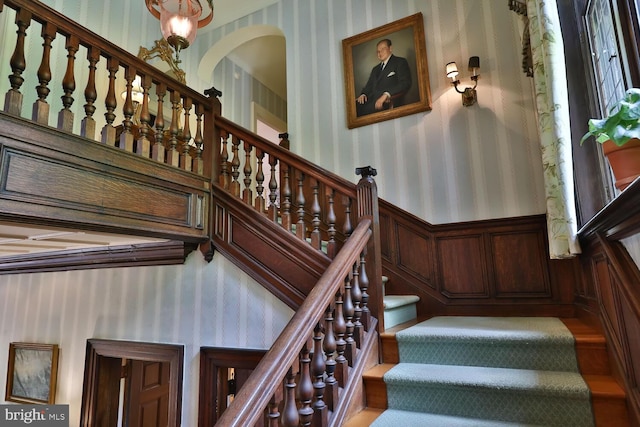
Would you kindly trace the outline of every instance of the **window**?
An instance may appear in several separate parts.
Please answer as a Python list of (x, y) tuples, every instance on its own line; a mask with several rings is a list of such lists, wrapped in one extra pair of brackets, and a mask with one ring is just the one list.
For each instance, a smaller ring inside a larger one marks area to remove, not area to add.
[(605, 116), (614, 102), (622, 97), (626, 89), (625, 78), (622, 65), (623, 56), (620, 50), (614, 22), (614, 15), (609, 0), (592, 0), (589, 4), (586, 15), (586, 23), (588, 33), (598, 99), (601, 115)]

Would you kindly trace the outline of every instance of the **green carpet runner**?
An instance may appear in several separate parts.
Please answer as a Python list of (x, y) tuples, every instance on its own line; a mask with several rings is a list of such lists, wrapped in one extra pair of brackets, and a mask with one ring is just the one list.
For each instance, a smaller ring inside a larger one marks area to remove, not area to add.
[(549, 318), (436, 317), (397, 333), (400, 363), (385, 374), (389, 409), (374, 421), (373, 426), (435, 426), (439, 427), (490, 426), (539, 426), (588, 427), (594, 425), (588, 388), (578, 371), (573, 336), (559, 319)]

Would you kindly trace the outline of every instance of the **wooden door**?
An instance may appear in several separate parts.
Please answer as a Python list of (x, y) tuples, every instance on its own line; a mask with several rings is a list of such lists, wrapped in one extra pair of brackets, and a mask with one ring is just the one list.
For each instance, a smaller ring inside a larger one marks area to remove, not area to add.
[(129, 379), (125, 397), (127, 426), (132, 427), (167, 427), (168, 423), (170, 383), (170, 366), (168, 362), (129, 360)]

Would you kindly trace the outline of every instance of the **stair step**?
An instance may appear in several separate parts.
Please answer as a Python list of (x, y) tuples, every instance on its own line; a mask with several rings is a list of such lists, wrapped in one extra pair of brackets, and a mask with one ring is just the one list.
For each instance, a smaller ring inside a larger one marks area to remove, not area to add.
[(575, 353), (574, 338), (562, 322), (555, 318), (540, 317), (542, 318), (520, 317), (512, 318), (455, 316), (457, 317), (435, 317), (396, 333), (396, 340), (401, 343), (399, 356), (401, 362), (494, 367), (523, 369), (579, 372)]
[(416, 304), (421, 299), (416, 295), (386, 295), (383, 297), (384, 309), (384, 321), (385, 329), (393, 327), (411, 320), (417, 318), (417, 311)]
[[(590, 390), (595, 423), (599, 427), (629, 427), (629, 422), (625, 392), (611, 376), (605, 338), (600, 331), (578, 319), (561, 319), (566, 326), (574, 336), (579, 369)], [(368, 410), (375, 412), (384, 410), (387, 406), (387, 390), (383, 378), (384, 374), (393, 368), (394, 364), (399, 363), (399, 354), (396, 334), (400, 331), (417, 324), (418, 320), (413, 320), (404, 324), (390, 328), (380, 334), (381, 350), (383, 364), (377, 366), (363, 375)], [(395, 425), (406, 425), (398, 421)], [(364, 426), (368, 424), (352, 424)]]
[(626, 396), (625, 392), (611, 375), (584, 375), (585, 381), (589, 387), (592, 395), (592, 404), (595, 421), (595, 425), (606, 427), (610, 426), (621, 427), (630, 427), (629, 417), (626, 404)]
[(610, 367), (605, 338), (603, 334), (580, 320), (575, 318), (561, 319), (566, 326), (574, 336), (576, 345), (576, 350), (580, 372), (584, 375), (610, 375)]
[[(529, 424), (506, 422), (491, 420), (492, 421), (435, 414), (429, 414), (397, 410), (388, 410), (375, 419), (372, 423), (364, 424), (352, 424), (353, 427), (358, 426), (390, 427), (407, 426), (468, 427), (540, 427), (533, 424)], [(368, 422), (364, 418), (362, 421)]]

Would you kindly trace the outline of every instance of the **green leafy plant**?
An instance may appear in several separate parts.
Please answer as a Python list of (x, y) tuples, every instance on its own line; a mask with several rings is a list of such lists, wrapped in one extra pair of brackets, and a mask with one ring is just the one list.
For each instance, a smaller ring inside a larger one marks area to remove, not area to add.
[(640, 89), (636, 88), (632, 88), (627, 90), (623, 98), (611, 107), (609, 116), (602, 119), (590, 119), (588, 123), (589, 131), (581, 138), (581, 144), (593, 135), (598, 143), (603, 143), (609, 140), (613, 141), (617, 146), (621, 146), (628, 142), (631, 138), (640, 138)]

